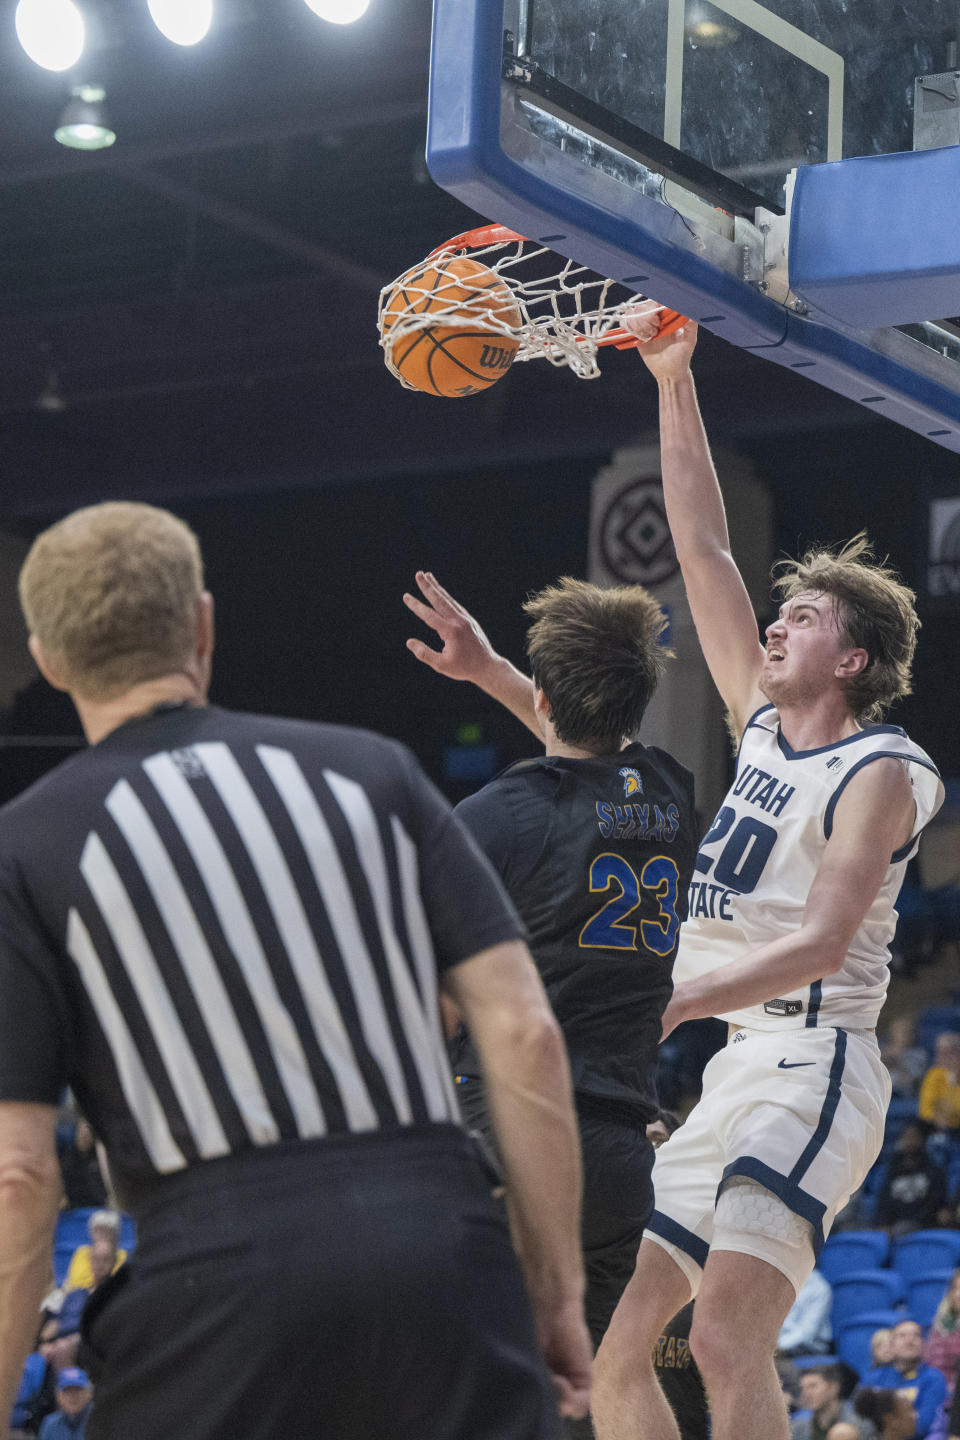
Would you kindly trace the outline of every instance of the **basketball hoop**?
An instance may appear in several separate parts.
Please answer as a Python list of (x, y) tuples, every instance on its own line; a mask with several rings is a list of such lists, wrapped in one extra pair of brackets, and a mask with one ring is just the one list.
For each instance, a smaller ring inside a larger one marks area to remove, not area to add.
[[(406, 383), (391, 361), (391, 351), (397, 340), (414, 332), (440, 326), (463, 326), (520, 341), (513, 362), (543, 359), (558, 367), (566, 366), (581, 380), (598, 377), (597, 351), (602, 347), (631, 348), (643, 343), (621, 324), (622, 311), (648, 297), (630, 294), (625, 287), (572, 260), (564, 260), (546, 247), (498, 224), (489, 224), (451, 238), (381, 292), (378, 323), (388, 368)], [(447, 305), (444, 300), (444, 282), (436, 283), (436, 268), (427, 271), (432, 281), (429, 288), (417, 282), (428, 266), (467, 254), (491, 271), (511, 292), (515, 305), (492, 300), (492, 293), (503, 294), (501, 286), (487, 292), (481, 289), (465, 300), (461, 285)], [(689, 322), (684, 315), (661, 305), (659, 336), (671, 333)], [(385, 310), (389, 303), (388, 326), (384, 326)], [(404, 299), (398, 308), (397, 293)]]

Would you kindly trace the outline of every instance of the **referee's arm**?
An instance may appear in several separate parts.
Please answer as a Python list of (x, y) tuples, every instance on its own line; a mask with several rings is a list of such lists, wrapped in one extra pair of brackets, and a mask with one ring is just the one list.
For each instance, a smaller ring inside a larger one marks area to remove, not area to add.
[(38, 1327), (41, 1301), (51, 1286), (52, 1274), (51, 1260), (55, 1225), (63, 1187), (55, 1146), (56, 1109), (51, 1105), (0, 1101), (0, 1329), (0, 1417), (10, 1417), (26, 1357), (33, 1347)]
[(589, 1394), (590, 1346), (582, 1315), (584, 1281), (580, 1245), (581, 1179), (579, 1145), (565, 1045), (536, 970), (523, 943), (514, 941), (498, 944), (443, 972), (442, 985), (465, 1021), (481, 1060), (492, 1121), (506, 1176), (512, 1230), (539, 1329), (541, 1342), (556, 1382), (561, 1410), (570, 1415), (584, 1415)]

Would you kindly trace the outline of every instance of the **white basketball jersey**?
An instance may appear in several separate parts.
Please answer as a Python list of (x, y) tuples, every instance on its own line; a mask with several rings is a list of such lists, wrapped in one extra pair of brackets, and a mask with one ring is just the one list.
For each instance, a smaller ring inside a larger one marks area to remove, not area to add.
[(739, 752), (735, 781), (701, 846), (689, 895), (689, 918), (682, 928), (674, 975), (675, 983), (708, 973), (798, 928), (831, 831), (835, 807), (852, 775), (875, 759), (891, 755), (906, 762), (917, 807), (913, 838), (893, 855), (882, 886), (858, 930), (840, 970), (798, 990), (718, 1018), (753, 1029), (774, 1030), (825, 1025), (858, 1029), (875, 1027), (888, 985), (889, 948), (897, 920), (895, 905), (908, 860), (916, 853), (921, 831), (943, 802), (943, 787), (931, 759), (896, 726), (874, 725), (828, 747), (795, 752), (781, 734), (777, 710), (768, 704), (749, 720)]

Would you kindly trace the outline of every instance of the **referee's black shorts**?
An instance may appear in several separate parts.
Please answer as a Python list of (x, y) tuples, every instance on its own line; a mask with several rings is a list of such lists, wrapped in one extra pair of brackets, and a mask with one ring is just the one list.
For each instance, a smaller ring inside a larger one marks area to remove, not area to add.
[(155, 1201), (138, 1215), (138, 1247), (132, 1259), (88, 1306), (84, 1353), (99, 1374), (87, 1440), (553, 1440), (559, 1433), (552, 1384), (536, 1343), (532, 1317), (506, 1226), (470, 1140), (452, 1125), (284, 1146), (203, 1164), (161, 1182)]

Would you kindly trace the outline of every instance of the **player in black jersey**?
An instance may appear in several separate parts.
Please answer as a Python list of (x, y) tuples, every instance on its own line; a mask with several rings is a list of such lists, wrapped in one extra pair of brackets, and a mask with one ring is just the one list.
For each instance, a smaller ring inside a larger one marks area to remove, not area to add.
[[(584, 1162), (583, 1238), (587, 1276), (586, 1314), (593, 1341), (598, 1344), (635, 1263), (638, 1241), (652, 1208), (652, 1150), (644, 1129), (658, 1115), (654, 1076), (663, 1011), (671, 993), (671, 968), (697, 846), (692, 776), (667, 753), (638, 743), (638, 731), (669, 653), (658, 641), (665, 621), (656, 600), (639, 586), (607, 590), (566, 578), (526, 603), (531, 622), (527, 644), (546, 755), (514, 764), (456, 809), (501, 876), (528, 930), (529, 944), (568, 1045)], [(413, 639), (407, 645), (418, 658), (440, 673), (459, 679), (461, 656), (469, 652), (469, 679), (476, 676), (478, 651), (488, 656), (488, 667), (505, 666), (473, 620), (430, 575), (420, 572), (416, 580), (426, 603), (408, 594), (404, 600), (445, 642), (441, 653)], [(461, 1100), (467, 1121), (487, 1131), (478, 1064), (467, 1037), (455, 1059)]]

